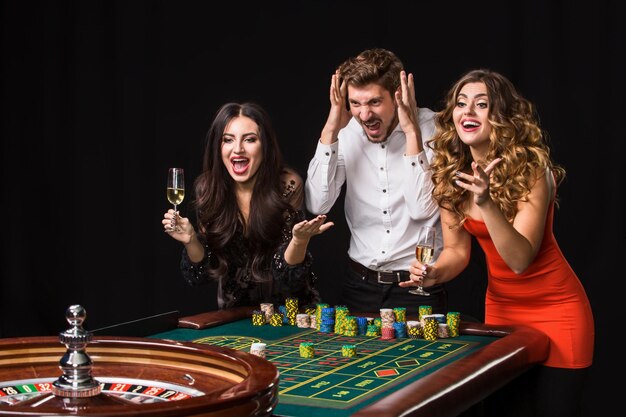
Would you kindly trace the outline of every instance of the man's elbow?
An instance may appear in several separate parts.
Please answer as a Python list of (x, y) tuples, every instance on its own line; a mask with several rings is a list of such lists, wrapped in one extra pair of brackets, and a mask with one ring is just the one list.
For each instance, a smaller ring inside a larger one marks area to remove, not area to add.
[(320, 215), (327, 214), (330, 210), (331, 207), (327, 207), (323, 204), (317, 204), (314, 202), (312, 202), (307, 199), (305, 199), (305, 204), (307, 211), (313, 215)]

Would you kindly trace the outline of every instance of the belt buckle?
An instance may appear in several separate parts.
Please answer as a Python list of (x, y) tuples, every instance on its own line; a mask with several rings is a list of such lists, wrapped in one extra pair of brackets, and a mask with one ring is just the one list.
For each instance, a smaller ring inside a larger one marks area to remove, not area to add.
[[(381, 280), (381, 274), (384, 273), (393, 273), (393, 271), (377, 271), (377, 282), (380, 284), (390, 285), (394, 283), (392, 280), (392, 282), (386, 281)], [(396, 274), (397, 281), (395, 282), (400, 282), (400, 275), (397, 271)]]

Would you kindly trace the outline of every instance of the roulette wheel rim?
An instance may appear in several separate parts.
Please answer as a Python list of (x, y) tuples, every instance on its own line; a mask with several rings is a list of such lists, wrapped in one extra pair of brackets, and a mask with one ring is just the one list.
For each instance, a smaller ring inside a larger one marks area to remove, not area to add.
[[(114, 404), (106, 392), (87, 398), (54, 398), (49, 401), (41, 401), (35, 406), (32, 401), (10, 405), (0, 405), (0, 415), (45, 415), (54, 416), (69, 415), (102, 416), (106, 415), (159, 416), (199, 416), (244, 415), (270, 415), (277, 403), (278, 369), (268, 361), (250, 354), (224, 347), (156, 339), (105, 336), (91, 339), (88, 350), (93, 362), (93, 377), (112, 378), (119, 377), (121, 382), (139, 379), (154, 381), (155, 386), (172, 383), (182, 386), (186, 384), (205, 394), (180, 400), (146, 404)], [(57, 337), (26, 337), (0, 340), (0, 381), (49, 380), (60, 376), (59, 360), (66, 351)]]

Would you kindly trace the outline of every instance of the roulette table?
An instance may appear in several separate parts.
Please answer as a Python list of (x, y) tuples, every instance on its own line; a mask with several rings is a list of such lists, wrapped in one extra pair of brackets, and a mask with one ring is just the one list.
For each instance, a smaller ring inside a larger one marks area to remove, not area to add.
[[(59, 338), (51, 337), (0, 339), (0, 415), (179, 416), (289, 416), (361, 417), (414, 416), (454, 416), (476, 404), (548, 356), (548, 340), (545, 335), (525, 326), (489, 326), (479, 323), (461, 322), (460, 336), (430, 341), (408, 338), (386, 340), (363, 336), (349, 337), (290, 325), (276, 326), (254, 326), (250, 318), (255, 306), (216, 311), (180, 318), (176, 327), (143, 337), (94, 336), (88, 342), (79, 334), (76, 323)], [(316, 354), (311, 358), (302, 358), (297, 349), (302, 342), (313, 343)], [(267, 345), (265, 359), (249, 354), (251, 343), (262, 342)], [(346, 343), (355, 346), (358, 353), (352, 357), (342, 356), (341, 349)], [(76, 365), (72, 360), (82, 352), (89, 357)]]
[[(280, 377), (277, 406), (273, 413), (277, 416), (290, 417), (322, 416), (327, 417), (455, 416), (477, 403), (547, 357), (549, 339), (542, 333), (525, 326), (493, 326), (471, 322), (461, 322), (459, 337), (440, 339), (433, 341), (408, 338), (385, 340), (374, 337), (360, 336), (350, 337), (287, 325), (253, 325), (251, 318), (253, 307), (210, 312), (181, 318), (178, 323), (178, 328), (152, 335), (157, 338), (228, 347), (237, 350), (248, 351), (252, 343), (266, 343), (265, 357), (279, 369)], [(313, 358), (301, 357), (298, 346), (302, 343), (313, 343), (315, 353)], [(342, 347), (346, 344), (356, 346), (356, 357), (342, 357)], [(378, 313), (351, 313), (375, 318)], [(418, 318), (409, 316), (406, 320)]]

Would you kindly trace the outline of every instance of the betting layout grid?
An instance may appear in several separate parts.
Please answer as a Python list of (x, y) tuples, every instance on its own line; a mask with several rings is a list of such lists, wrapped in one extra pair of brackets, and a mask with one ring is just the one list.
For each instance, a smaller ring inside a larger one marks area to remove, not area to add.
[[(389, 388), (407, 380), (416, 374), (434, 366), (436, 362), (449, 359), (477, 345), (475, 342), (444, 339), (436, 340), (427, 340), (412, 338), (385, 339), (380, 337), (350, 336), (291, 326), (294, 330), (293, 335), (272, 340), (271, 328), (290, 324), (286, 321), (273, 319), (263, 331), (264, 338), (258, 338), (227, 334), (228, 330), (222, 327), (219, 335), (200, 338), (193, 342), (217, 345), (245, 351), (256, 345), (263, 345), (263, 356), (271, 361), (279, 369), (281, 377), (279, 392), (281, 404), (313, 405), (328, 408), (348, 408), (377, 395)], [(315, 355), (304, 358), (300, 351), (303, 343), (312, 346)], [(347, 345), (355, 347), (356, 355), (348, 358), (340, 352)]]

